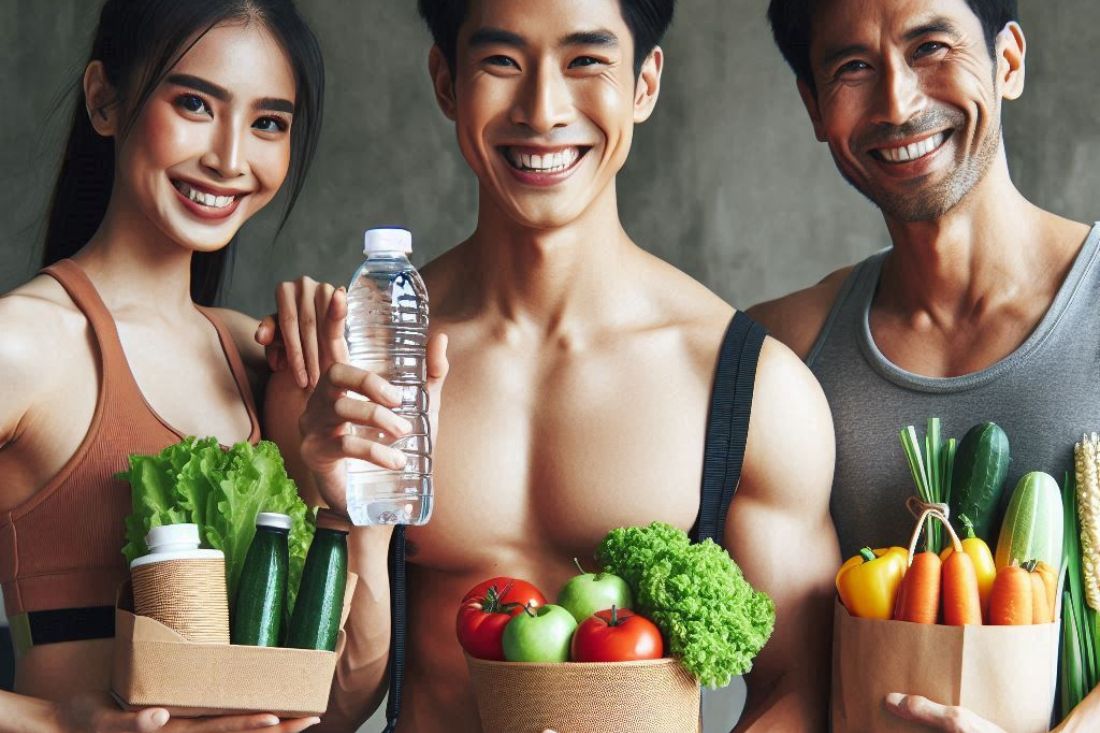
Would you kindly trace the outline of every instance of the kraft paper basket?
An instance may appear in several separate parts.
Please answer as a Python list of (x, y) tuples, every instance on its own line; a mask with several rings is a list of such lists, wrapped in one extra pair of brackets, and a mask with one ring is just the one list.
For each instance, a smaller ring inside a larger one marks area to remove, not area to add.
[(546, 727), (561, 733), (697, 733), (700, 729), (700, 690), (697, 681), (674, 659), (610, 663), (522, 663), (479, 660), (467, 656), (467, 663), (475, 692), (483, 731), (490, 733), (539, 733)]

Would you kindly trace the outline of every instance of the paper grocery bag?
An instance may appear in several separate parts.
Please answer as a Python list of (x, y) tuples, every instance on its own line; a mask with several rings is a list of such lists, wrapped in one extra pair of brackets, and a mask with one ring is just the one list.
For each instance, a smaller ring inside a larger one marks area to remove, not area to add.
[(952, 626), (855, 618), (837, 601), (834, 610), (831, 717), (833, 733), (878, 733), (930, 731), (928, 727), (900, 719), (884, 710), (883, 701), (889, 692), (916, 693), (943, 704), (964, 706), (1011, 733), (1035, 733), (1048, 731), (1054, 701), (1059, 623), (1019, 626)]

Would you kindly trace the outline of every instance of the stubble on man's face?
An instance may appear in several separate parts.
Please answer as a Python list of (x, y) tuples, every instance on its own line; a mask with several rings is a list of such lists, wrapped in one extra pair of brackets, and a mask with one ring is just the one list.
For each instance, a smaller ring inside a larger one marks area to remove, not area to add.
[[(990, 130), (974, 154), (963, 158), (946, 178), (923, 185), (915, 186), (911, 192), (901, 192), (867, 181), (863, 183), (848, 174), (837, 160), (838, 168), (845, 180), (881, 210), (885, 217), (907, 223), (933, 221), (949, 214), (978, 184), (992, 167), (998, 155), (1001, 139), (1001, 125), (998, 119), (994, 128)], [(880, 136), (884, 143), (892, 138), (900, 139), (918, 136), (926, 130), (936, 129), (946, 122), (953, 127), (961, 127), (965, 121), (955, 119), (958, 115), (953, 110), (945, 109), (912, 121), (892, 130), (884, 130)]]

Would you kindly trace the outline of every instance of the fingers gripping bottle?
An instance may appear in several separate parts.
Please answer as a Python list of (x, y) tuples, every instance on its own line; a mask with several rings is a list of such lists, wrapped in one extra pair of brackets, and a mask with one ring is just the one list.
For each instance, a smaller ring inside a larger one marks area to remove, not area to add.
[(352, 522), (357, 525), (403, 524), (423, 525), (431, 515), (433, 498), (430, 432), (426, 383), (426, 348), (429, 318), (428, 296), (423, 280), (408, 258), (412, 248), (410, 232), (403, 228), (368, 229), (364, 238), (365, 260), (353, 277), (347, 293), (348, 310), (346, 329), (351, 364), (378, 374), (401, 390), (403, 403), (393, 410), (414, 425), (411, 432), (395, 441), (392, 436), (360, 426), (355, 427), (357, 435), (388, 445), (405, 453), (407, 461), (403, 470), (390, 470), (360, 459), (347, 460), (347, 507)]

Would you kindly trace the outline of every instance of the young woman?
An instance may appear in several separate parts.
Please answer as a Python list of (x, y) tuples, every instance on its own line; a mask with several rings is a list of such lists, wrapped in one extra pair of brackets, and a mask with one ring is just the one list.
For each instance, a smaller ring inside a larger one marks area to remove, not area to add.
[(266, 714), (199, 721), (171, 720), (163, 709), (124, 714), (108, 699), (115, 591), (128, 572), (120, 552), (130, 503), (128, 485), (114, 478), (132, 452), (155, 452), (189, 434), (217, 436), (224, 445), (260, 437), (254, 397), (267, 372), (262, 347), (253, 341), (257, 320), (214, 307), (228, 248), (242, 224), (271, 201), (288, 177), (290, 205), (299, 193), (318, 134), (323, 94), (323, 65), (317, 41), (289, 0), (107, 0), (84, 75), (50, 212), (43, 272), (0, 299), (0, 532), (0, 581), (18, 652), (16, 694), (0, 693), (0, 730), (137, 731), (302, 730), (316, 720), (280, 721)]

